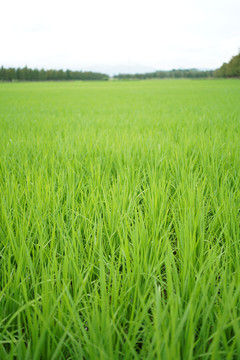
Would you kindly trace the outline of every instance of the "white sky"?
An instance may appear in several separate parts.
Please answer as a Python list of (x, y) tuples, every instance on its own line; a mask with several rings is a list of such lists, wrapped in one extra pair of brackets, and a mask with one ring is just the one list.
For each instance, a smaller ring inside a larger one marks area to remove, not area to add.
[(240, 0), (234, 0), (103, 0), (2, 0), (0, 22), (0, 66), (25, 66), (41, 68), (69, 68), (75, 70), (97, 70), (112, 73), (131, 71), (129, 72), (192, 67), (213, 69), (219, 67), (224, 61), (229, 61), (232, 56), (237, 54), (240, 47)]

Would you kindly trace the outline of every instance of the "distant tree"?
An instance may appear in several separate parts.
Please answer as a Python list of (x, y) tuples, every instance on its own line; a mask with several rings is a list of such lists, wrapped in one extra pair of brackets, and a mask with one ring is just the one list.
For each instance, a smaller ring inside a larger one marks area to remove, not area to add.
[(214, 77), (240, 77), (240, 53), (237, 55), (232, 57), (229, 63), (223, 63), (223, 65), (218, 69), (214, 72)]
[(160, 79), (169, 78), (206, 78), (211, 77), (213, 76), (213, 72), (212, 70), (206, 71), (202, 71), (195, 69), (189, 69), (185, 70), (179, 69), (175, 69), (168, 71), (164, 71), (160, 70), (155, 72), (142, 74), (123, 74), (115, 75), (114, 78), (117, 79), (122, 79), (126, 80), (135, 79), (152, 79), (156, 78)]
[(50, 69), (46, 70), (42, 69), (41, 70), (35, 69), (31, 69), (26, 66), (23, 68), (5, 68), (1, 65), (0, 72), (0, 81), (52, 81), (52, 80), (56, 81), (61, 80), (59, 81), (68, 80), (93, 80), (102, 81), (109, 80), (109, 76), (105, 74), (93, 72), (88, 72), (65, 70), (67, 71)]

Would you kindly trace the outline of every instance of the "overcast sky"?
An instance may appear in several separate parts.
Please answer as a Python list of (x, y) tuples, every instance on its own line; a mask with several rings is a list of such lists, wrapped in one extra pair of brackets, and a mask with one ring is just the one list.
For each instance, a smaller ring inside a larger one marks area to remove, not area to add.
[(211, 69), (217, 68), (225, 61), (229, 61), (232, 56), (238, 53), (240, 46), (240, 0), (234, 0), (139, 0), (70, 0), (66, 1), (56, 0), (3, 0), (1, 4), (0, 35), (0, 65), (19, 67), (24, 66), (42, 68), (68, 68), (74, 70), (97, 70), (112, 73), (131, 71), (148, 71), (160, 69), (185, 68), (193, 67)]

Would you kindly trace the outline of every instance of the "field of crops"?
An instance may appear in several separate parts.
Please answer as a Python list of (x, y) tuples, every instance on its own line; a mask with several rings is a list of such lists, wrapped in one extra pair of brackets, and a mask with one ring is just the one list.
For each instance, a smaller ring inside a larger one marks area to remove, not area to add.
[(240, 359), (240, 80), (164, 80), (160, 81), (38, 83), (0, 83), (0, 359), (46, 360), (145, 359), (171, 360), (212, 359)]

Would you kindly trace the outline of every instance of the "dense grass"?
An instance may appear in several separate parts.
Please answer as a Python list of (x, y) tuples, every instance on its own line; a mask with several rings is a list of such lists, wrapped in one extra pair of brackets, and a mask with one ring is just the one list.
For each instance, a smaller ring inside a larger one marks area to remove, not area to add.
[(240, 177), (240, 82), (236, 80), (164, 81), (137, 82), (0, 84), (0, 240), (1, 282), (0, 305), (0, 359), (164, 359), (240, 359), (240, 231), (239, 227)]

